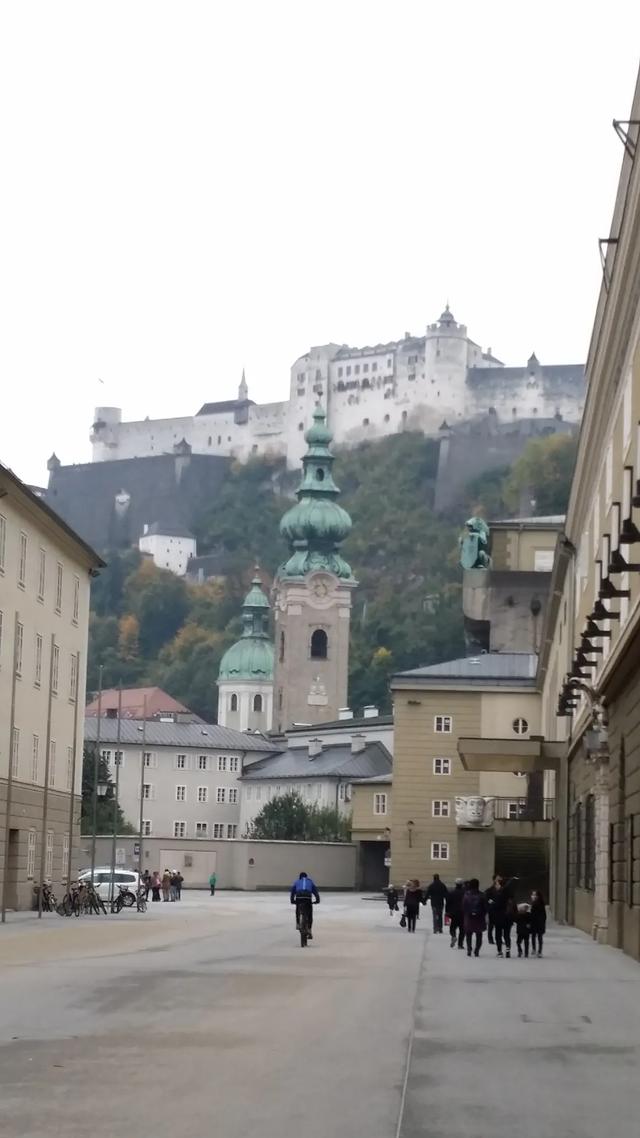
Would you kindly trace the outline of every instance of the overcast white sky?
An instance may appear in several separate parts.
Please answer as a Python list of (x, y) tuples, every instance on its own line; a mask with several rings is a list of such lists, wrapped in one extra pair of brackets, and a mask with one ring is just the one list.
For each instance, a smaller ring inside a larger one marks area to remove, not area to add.
[(0, 386), (0, 459), (29, 481), (46, 481), (46, 459), (54, 448), (64, 463), (87, 460), (94, 405), (122, 405), (125, 419), (194, 413), (203, 401), (234, 396), (243, 365), (254, 400), (286, 398), (290, 363), (311, 345), (332, 341), (360, 344), (422, 332), (447, 301), (474, 338), (509, 363), (523, 363), (534, 348), (543, 362), (575, 362), (585, 359), (600, 278), (597, 238), (608, 233), (622, 152), (610, 120), (628, 117), (640, 56), (640, 3), (628, 1), (398, 0), (254, 0), (65, 2), (5, 0), (0, 10)]

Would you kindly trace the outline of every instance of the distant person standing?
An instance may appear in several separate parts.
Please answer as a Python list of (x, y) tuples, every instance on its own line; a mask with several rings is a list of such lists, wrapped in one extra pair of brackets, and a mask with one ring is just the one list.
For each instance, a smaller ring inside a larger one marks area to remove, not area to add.
[(209, 876), (210, 894), (212, 898), (215, 894), (217, 881), (217, 875), (214, 871)]
[(149, 894), (152, 888), (151, 875), (148, 870), (145, 870), (142, 876), (141, 886), (144, 890), (145, 894), (145, 900), (148, 900)]
[(408, 932), (415, 932), (417, 919), (419, 919), (419, 910), (423, 899), (420, 884), (417, 879), (410, 879), (407, 883), (404, 894), (404, 914), (406, 918)]
[(181, 896), (182, 886), (184, 882), (184, 878), (182, 874), (178, 871), (175, 876), (176, 901), (181, 901)]
[(161, 898), (160, 896), (161, 882), (161, 878), (159, 873), (157, 870), (153, 872), (151, 879), (152, 897), (152, 902), (160, 902)]
[(531, 941), (532, 954), (542, 958), (542, 951), (544, 935), (546, 930), (546, 906), (544, 898), (542, 894), (539, 890), (534, 890), (531, 895), (529, 922)]
[(453, 889), (449, 891), (446, 904), (446, 912), (450, 919), (450, 934), (451, 940), (450, 947), (454, 948), (457, 940), (457, 945), (459, 949), (463, 949), (464, 945), (464, 938), (463, 915), (464, 883), (461, 878), (457, 878)]
[(165, 869), (162, 879), (162, 888), (163, 902), (169, 902), (170, 898), (171, 882), (171, 874), (169, 870)]
[(478, 958), (481, 948), (486, 924), (487, 902), (485, 895), (479, 892), (479, 880), (474, 878), (470, 880), (468, 889), (463, 898), (463, 911), (464, 927), (468, 956), (472, 956), (472, 943), (474, 955)]
[(431, 883), (428, 887), (425, 894), (425, 904), (428, 900), (431, 904), (433, 923), (433, 932), (442, 934), (443, 930), (443, 913), (448, 894), (448, 890), (444, 883), (440, 880), (439, 874), (435, 873)]
[(522, 903), (517, 906), (516, 920), (517, 940), (517, 947), (518, 957), (522, 957), (524, 952), (524, 957), (529, 958), (529, 951), (531, 931), (530, 917), (531, 915), (531, 905), (528, 903)]

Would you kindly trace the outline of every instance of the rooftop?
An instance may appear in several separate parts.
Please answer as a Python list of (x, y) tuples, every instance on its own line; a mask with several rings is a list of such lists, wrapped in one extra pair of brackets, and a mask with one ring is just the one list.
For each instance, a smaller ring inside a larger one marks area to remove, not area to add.
[(155, 535), (172, 537), (193, 538), (193, 533), (184, 525), (160, 522), (154, 522), (148, 526), (141, 536), (151, 536)]
[(559, 529), (563, 527), (565, 520), (565, 514), (559, 515), (537, 516), (499, 519), (488, 523), (490, 528), (498, 527), (503, 528), (510, 528), (516, 526), (521, 526), (525, 528), (536, 529), (544, 528)]
[(392, 760), (387, 748), (377, 740), (365, 744), (362, 750), (354, 754), (349, 743), (326, 745), (317, 755), (310, 757), (308, 746), (292, 747), (272, 757), (268, 757), (253, 764), (243, 776), (244, 780), (305, 779), (334, 777), (351, 779), (372, 777), (391, 772)]
[(452, 681), (462, 681), (467, 684), (484, 685), (488, 684), (528, 686), (534, 686), (537, 667), (537, 655), (530, 653), (485, 653), (480, 655), (461, 658), (395, 674), (393, 680), (404, 680), (419, 679), (433, 682), (438, 686), (446, 686)]
[(287, 730), (287, 736), (299, 733), (309, 734), (309, 732), (315, 733), (326, 730), (339, 728), (348, 732), (361, 727), (393, 726), (393, 716), (389, 714), (366, 717), (353, 717), (321, 722), (313, 724), (295, 724)]
[[(121, 712), (123, 719), (143, 718), (152, 719), (163, 714), (171, 714), (190, 715), (195, 722), (200, 720), (190, 709), (157, 686), (122, 689), (121, 693), (117, 689), (106, 689), (101, 694), (101, 713), (104, 718), (108, 711), (117, 711), (119, 696), (121, 694)], [(98, 715), (98, 700), (96, 696), (86, 707), (84, 716), (93, 717)], [(143, 714), (146, 699), (146, 715)]]
[[(276, 752), (280, 749), (260, 735), (241, 732), (214, 724), (200, 723), (180, 723), (131, 719), (121, 719), (120, 724), (120, 741), (122, 745), (141, 745), (143, 724), (145, 729), (145, 747), (195, 748), (202, 750), (228, 750), (246, 752)], [(114, 719), (87, 717), (84, 724), (85, 742), (96, 742), (98, 723), (100, 723), (100, 744), (113, 745), (118, 741), (118, 721)]]
[(253, 400), (246, 399), (242, 400), (237, 399), (206, 403), (197, 411), (197, 416), (206, 415), (212, 415), (233, 412), (237, 410), (247, 408), (255, 403)]

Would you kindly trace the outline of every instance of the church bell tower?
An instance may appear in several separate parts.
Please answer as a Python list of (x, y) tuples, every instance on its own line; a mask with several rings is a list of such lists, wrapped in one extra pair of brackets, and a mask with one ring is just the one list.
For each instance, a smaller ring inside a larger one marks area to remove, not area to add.
[(273, 722), (275, 730), (285, 730), (294, 723), (317, 723), (338, 718), (338, 711), (347, 703), (350, 620), (352, 593), (357, 584), (350, 567), (339, 552), (340, 545), (350, 532), (352, 519), (337, 501), (340, 492), (332, 477), (334, 458), (329, 448), (333, 436), (326, 425), (324, 411), (318, 407), (314, 411), (312, 427), (306, 432), (307, 451), (303, 459), (303, 475), (297, 494), (298, 502), (282, 518), (279, 529), (289, 545), (290, 556), (278, 571), (274, 587), (275, 647), (274, 703)]

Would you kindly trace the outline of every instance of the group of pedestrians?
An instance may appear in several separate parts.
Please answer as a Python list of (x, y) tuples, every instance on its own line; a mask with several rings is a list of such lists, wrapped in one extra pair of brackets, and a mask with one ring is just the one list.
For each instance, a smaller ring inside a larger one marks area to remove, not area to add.
[(151, 873), (146, 869), (142, 876), (142, 885), (145, 891), (145, 901), (151, 892), (153, 902), (173, 902), (181, 900), (181, 894), (184, 877), (179, 871), (166, 869), (162, 875), (156, 870)]
[[(498, 957), (511, 957), (512, 933), (515, 927), (517, 953), (519, 957), (542, 956), (544, 935), (546, 930), (546, 903), (540, 890), (533, 890), (527, 902), (516, 903), (515, 894), (517, 878), (507, 880), (500, 874), (495, 875), (489, 888), (481, 892), (478, 879), (474, 878), (466, 882), (459, 878), (450, 890), (436, 873), (432, 881), (425, 890), (417, 879), (408, 880), (403, 892), (403, 910), (400, 924), (410, 932), (415, 932), (421, 905), (431, 904), (434, 934), (442, 934), (446, 915), (449, 926), (451, 948), (466, 949), (468, 956), (479, 956), (485, 932), (491, 945), (495, 945)], [(399, 910), (400, 890), (391, 885), (386, 892), (390, 915)]]

